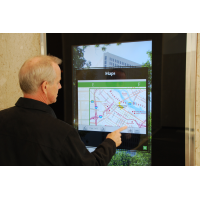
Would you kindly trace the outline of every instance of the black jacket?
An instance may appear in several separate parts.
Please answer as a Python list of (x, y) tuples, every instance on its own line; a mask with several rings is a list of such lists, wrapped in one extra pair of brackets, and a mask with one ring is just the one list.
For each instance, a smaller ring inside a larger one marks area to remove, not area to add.
[(54, 111), (47, 105), (39, 101), (25, 98), (21, 98), (17, 101), (16, 106), (0, 111), (0, 165), (5, 166), (17, 166), (52, 165), (58, 166), (59, 165), (70, 165), (74, 166), (89, 165), (89, 166), (96, 165), (108, 165), (116, 150), (116, 146), (114, 141), (110, 139), (107, 139), (98, 146), (94, 152), (90, 153), (81, 140), (77, 131), (70, 125), (56, 118)]

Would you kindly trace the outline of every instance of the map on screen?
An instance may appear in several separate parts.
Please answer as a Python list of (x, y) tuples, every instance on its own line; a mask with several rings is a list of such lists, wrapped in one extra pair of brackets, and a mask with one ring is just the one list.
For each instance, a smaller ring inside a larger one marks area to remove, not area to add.
[(111, 132), (123, 126), (128, 126), (128, 129), (122, 132), (128, 132), (134, 134), (146, 134), (146, 83), (146, 79), (124, 79), (119, 80), (78, 80), (78, 129), (81, 130)]

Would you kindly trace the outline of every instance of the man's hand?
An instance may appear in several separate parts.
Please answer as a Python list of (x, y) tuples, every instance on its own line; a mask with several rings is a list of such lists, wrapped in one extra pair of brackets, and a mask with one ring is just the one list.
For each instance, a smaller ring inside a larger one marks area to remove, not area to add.
[(125, 127), (122, 127), (118, 129), (113, 132), (108, 134), (106, 138), (110, 138), (111, 139), (116, 143), (116, 147), (117, 147), (122, 143), (121, 139), (121, 135), (120, 131), (122, 131), (128, 128), (126, 127), (128, 126), (123, 126)]

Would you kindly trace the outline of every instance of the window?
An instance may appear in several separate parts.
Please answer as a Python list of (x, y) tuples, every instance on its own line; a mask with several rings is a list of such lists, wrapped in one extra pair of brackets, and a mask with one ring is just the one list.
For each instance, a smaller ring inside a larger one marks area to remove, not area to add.
[(105, 60), (107, 60), (107, 56), (105, 56)]

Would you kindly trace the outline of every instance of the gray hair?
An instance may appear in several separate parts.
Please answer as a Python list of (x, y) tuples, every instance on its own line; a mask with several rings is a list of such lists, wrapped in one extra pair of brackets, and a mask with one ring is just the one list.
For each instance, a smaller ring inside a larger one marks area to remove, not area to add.
[(60, 64), (62, 63), (62, 60), (54, 56), (48, 56), (39, 56), (28, 59), (22, 66), (20, 70), (18, 75), (19, 79), (19, 83), (21, 88), (24, 93), (31, 94), (37, 91), (37, 90), (41, 84), (45, 81), (46, 81), (50, 84), (54, 84), (53, 83), (56, 77), (56, 73), (52, 65), (53, 63)]

